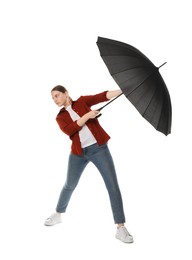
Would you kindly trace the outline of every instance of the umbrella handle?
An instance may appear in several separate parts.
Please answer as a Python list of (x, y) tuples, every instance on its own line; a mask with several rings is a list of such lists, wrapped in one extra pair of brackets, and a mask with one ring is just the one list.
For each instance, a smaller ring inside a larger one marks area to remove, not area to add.
[(100, 117), (102, 114), (101, 113), (99, 114), (95, 117), (96, 119)]

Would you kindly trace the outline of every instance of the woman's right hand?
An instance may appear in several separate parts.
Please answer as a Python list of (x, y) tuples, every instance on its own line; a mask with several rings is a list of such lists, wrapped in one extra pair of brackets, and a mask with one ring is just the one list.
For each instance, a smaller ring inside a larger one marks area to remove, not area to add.
[(94, 119), (97, 115), (98, 117), (99, 111), (95, 110), (91, 110), (91, 111), (87, 113), (89, 118), (92, 119)]
[(99, 111), (95, 110), (91, 110), (91, 111), (85, 114), (79, 119), (78, 118), (77, 123), (81, 128), (89, 119), (93, 119), (96, 118), (97, 115), (98, 117)]

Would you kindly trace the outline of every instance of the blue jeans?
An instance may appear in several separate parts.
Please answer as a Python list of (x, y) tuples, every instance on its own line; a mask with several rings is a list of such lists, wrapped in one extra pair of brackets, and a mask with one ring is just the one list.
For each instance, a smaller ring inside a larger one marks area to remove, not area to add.
[(100, 147), (97, 143), (83, 149), (83, 153), (81, 157), (70, 153), (69, 159), (67, 176), (65, 184), (61, 192), (56, 209), (56, 211), (61, 213), (65, 212), (72, 194), (78, 183), (82, 173), (88, 163), (91, 162), (96, 166), (100, 173), (103, 179), (107, 189), (109, 196), (115, 224), (116, 223), (124, 223), (125, 219), (121, 194), (118, 183), (115, 169), (112, 157), (108, 148), (107, 144), (101, 145)]

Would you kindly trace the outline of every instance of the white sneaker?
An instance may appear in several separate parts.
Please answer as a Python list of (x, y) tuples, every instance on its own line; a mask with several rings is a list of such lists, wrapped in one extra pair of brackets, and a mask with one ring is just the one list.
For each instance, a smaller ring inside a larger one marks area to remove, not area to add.
[(60, 213), (53, 213), (51, 216), (46, 219), (44, 225), (47, 226), (52, 226), (56, 224), (58, 224), (62, 222), (61, 215)]
[(133, 243), (133, 237), (129, 233), (126, 228), (127, 227), (122, 226), (118, 228), (116, 233), (115, 237), (125, 243)]

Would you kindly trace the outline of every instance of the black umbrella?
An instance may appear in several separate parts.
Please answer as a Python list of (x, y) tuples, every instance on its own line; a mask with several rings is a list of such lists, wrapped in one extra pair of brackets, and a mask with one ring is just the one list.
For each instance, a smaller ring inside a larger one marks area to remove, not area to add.
[[(133, 46), (117, 41), (105, 38), (98, 37), (97, 44), (100, 51), (100, 54), (108, 69), (111, 75), (121, 89), (123, 93), (145, 119), (159, 131), (167, 135), (171, 132), (171, 128), (172, 112), (170, 96), (165, 83), (158, 69), (166, 63), (157, 68), (146, 56)], [(99, 109), (102, 110), (107, 105), (116, 99), (117, 97)]]

